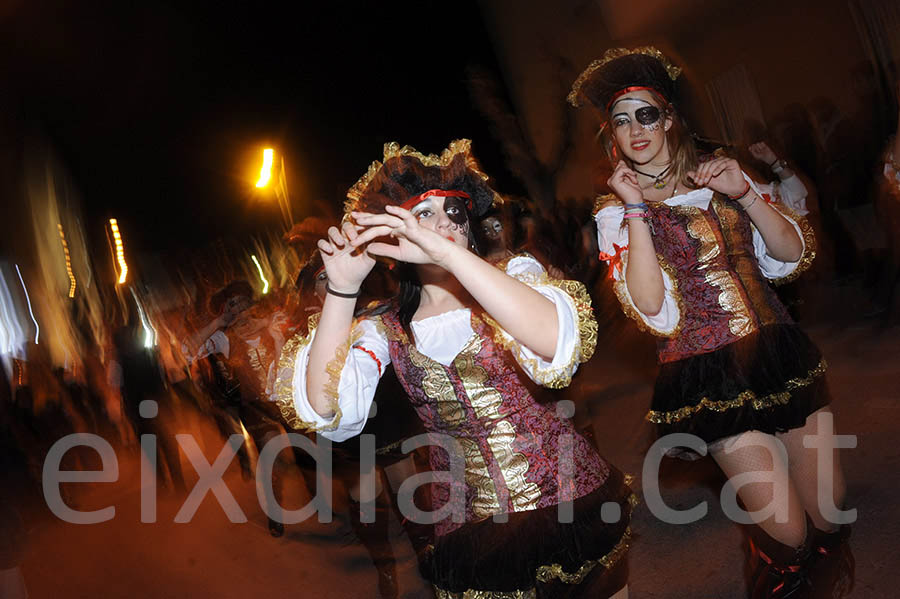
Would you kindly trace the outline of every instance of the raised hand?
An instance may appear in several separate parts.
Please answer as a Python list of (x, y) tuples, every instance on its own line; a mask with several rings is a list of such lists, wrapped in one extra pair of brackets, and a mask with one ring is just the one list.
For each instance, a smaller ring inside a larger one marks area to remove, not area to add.
[(366, 249), (353, 245), (353, 241), (359, 238), (357, 228), (351, 222), (344, 222), (340, 230), (333, 226), (328, 229), (328, 239), (320, 239), (317, 243), (328, 277), (329, 286), (336, 291), (344, 293), (355, 293), (359, 288), (374, 266), (375, 260)]
[(643, 202), (643, 194), (637, 177), (637, 173), (628, 167), (624, 161), (620, 160), (617, 165), (612, 175), (607, 182), (609, 186), (618, 197), (626, 204), (638, 204)]
[(698, 187), (707, 187), (717, 192), (732, 196), (738, 196), (746, 190), (747, 184), (739, 164), (736, 160), (724, 157), (714, 159), (699, 165), (697, 169), (686, 173)]
[[(428, 228), (421, 226), (415, 216), (407, 210), (397, 206), (389, 205), (385, 207), (387, 214), (374, 214), (359, 212), (352, 213), (353, 218), (363, 229), (351, 243), (355, 247), (365, 246), (367, 252), (373, 255), (382, 256), (413, 264), (436, 264), (442, 266), (446, 263), (447, 256), (457, 244), (453, 241)], [(373, 240), (386, 236), (398, 239), (398, 245)]]
[(776, 154), (772, 150), (763, 140), (750, 145), (748, 148), (749, 153), (756, 159), (768, 165), (772, 165), (778, 158)]

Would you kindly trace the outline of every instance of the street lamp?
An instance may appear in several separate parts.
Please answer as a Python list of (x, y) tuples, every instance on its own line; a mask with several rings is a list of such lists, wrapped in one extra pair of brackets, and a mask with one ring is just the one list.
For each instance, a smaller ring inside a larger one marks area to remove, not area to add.
[[(283, 156), (279, 156), (279, 164), (278, 175), (274, 190), (275, 196), (278, 201), (284, 223), (285, 230), (289, 230), (293, 225), (293, 220), (288, 190)], [(255, 185), (257, 188), (262, 189), (268, 186), (272, 178), (272, 170), (274, 163), (274, 149), (270, 148), (263, 149), (263, 163), (260, 170), (260, 175)]]
[(260, 175), (256, 185), (257, 188), (264, 188), (269, 184), (271, 177), (271, 171), (273, 163), (274, 154), (274, 150), (270, 148), (263, 150), (263, 164), (261, 168)]

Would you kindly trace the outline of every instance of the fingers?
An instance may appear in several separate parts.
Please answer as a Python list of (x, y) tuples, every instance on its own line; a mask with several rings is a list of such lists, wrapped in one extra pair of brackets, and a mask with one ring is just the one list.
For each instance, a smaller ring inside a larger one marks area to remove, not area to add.
[(388, 236), (393, 234), (398, 230), (386, 225), (381, 225), (366, 229), (350, 242), (353, 247), (359, 247), (379, 237)]
[(397, 260), (401, 260), (401, 251), (399, 246), (380, 242), (372, 242), (366, 247), (366, 252), (372, 255), (390, 258)]
[(353, 212), (352, 215), (355, 221), (360, 225), (364, 227), (368, 227), (382, 225), (386, 225), (395, 228), (402, 226), (405, 222), (397, 216), (395, 216), (388, 214), (373, 214), (358, 212)]
[(415, 220), (411, 212), (399, 206), (388, 205), (386, 207), (386, 211), (399, 217), (404, 220), (411, 218)]
[(401, 219), (408, 229), (414, 229), (418, 228), (418, 219), (409, 211), (398, 206), (386, 206), (386, 210), (390, 213)]
[(732, 159), (728, 158), (717, 158), (702, 164), (694, 171), (688, 173), (688, 175), (694, 182), (697, 186), (702, 187), (707, 186), (711, 179), (718, 176), (723, 172), (737, 162)]
[(634, 171), (630, 168), (629, 168), (625, 162), (620, 160), (615, 169), (612, 176), (613, 178), (617, 177), (621, 177), (628, 174), (634, 174)]
[(728, 169), (730, 165), (728, 161), (724, 161), (718, 164), (712, 165), (711, 164), (709, 178), (714, 178), (718, 176), (727, 169)]
[(320, 251), (324, 254), (330, 255), (334, 253), (336, 249), (332, 243), (323, 239), (317, 240), (317, 246)]
[(336, 227), (333, 226), (328, 229), (328, 236), (331, 242), (335, 247), (340, 248), (344, 247), (346, 241), (342, 234)]
[(636, 173), (627, 166), (625, 162), (620, 160), (617, 165), (612, 175), (606, 183), (611, 184), (616, 181), (625, 181), (630, 182), (636, 185), (639, 185)]
[(348, 220), (343, 223), (341, 229), (343, 235), (352, 245), (358, 234), (356, 226)]

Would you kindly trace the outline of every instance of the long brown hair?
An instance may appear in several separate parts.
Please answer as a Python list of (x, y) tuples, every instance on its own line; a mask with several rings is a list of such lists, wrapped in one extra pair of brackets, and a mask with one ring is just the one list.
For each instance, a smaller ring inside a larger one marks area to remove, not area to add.
[[(687, 125), (671, 104), (660, 108), (663, 118), (670, 118), (673, 124), (665, 134), (672, 163), (672, 175), (682, 186), (694, 189), (696, 185), (687, 177), (687, 173), (696, 169), (699, 163), (697, 149), (693, 139), (690, 134)], [(606, 122), (594, 138), (603, 148), (613, 167), (621, 158), (630, 168), (634, 168), (634, 164), (617, 145), (610, 121), (610, 115), (606, 113)]]

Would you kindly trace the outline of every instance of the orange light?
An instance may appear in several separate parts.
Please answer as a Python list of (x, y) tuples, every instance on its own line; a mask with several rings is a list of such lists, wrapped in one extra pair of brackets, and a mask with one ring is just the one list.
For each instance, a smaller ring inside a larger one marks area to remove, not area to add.
[(67, 273), (70, 280), (70, 287), (68, 295), (69, 298), (74, 298), (76, 287), (76, 280), (72, 269), (70, 255), (62, 224), (58, 224), (58, 229), (64, 253)]
[(109, 221), (114, 240), (116, 252), (116, 257), (119, 264), (119, 275), (117, 283), (122, 285), (126, 280), (128, 268), (124, 258), (124, 248), (121, 236), (116, 219), (112, 218)]
[(271, 172), (274, 160), (274, 150), (270, 148), (263, 150), (263, 164), (260, 171), (260, 176), (256, 184), (256, 188), (263, 188), (270, 182), (271, 176)]

